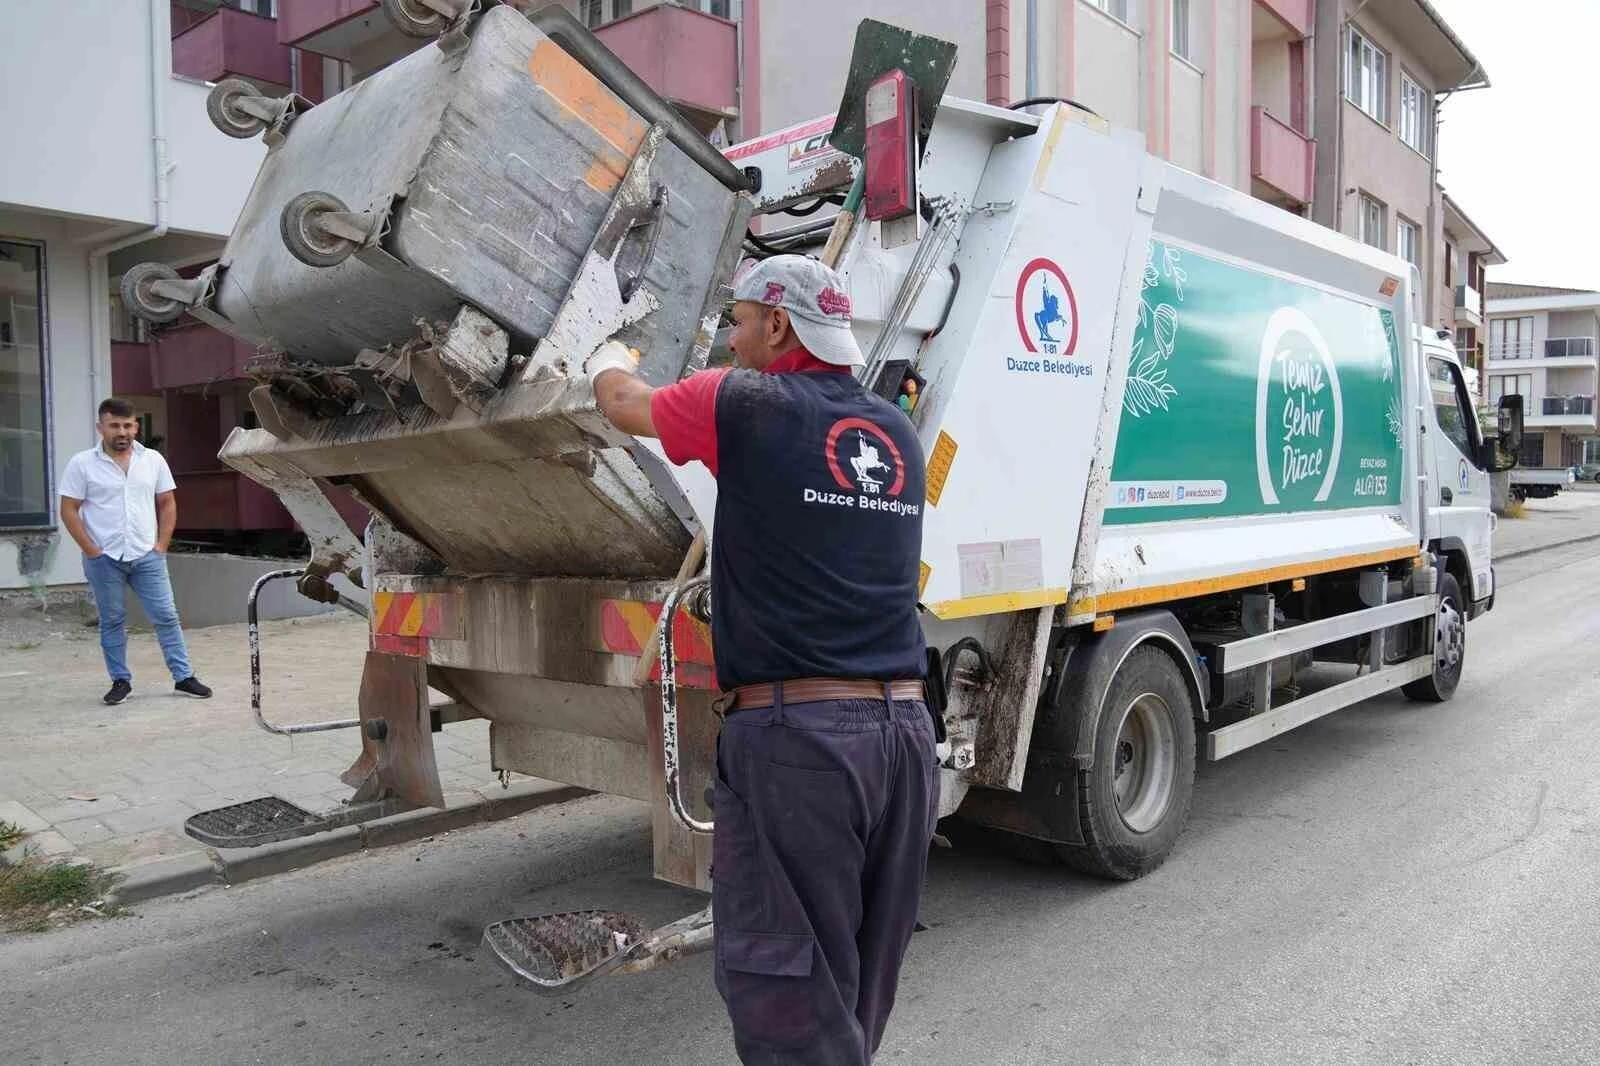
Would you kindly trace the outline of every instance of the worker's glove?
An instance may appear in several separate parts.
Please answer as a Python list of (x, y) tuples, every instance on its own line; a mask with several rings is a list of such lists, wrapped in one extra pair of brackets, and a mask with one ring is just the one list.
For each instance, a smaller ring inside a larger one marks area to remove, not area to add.
[(640, 357), (638, 350), (629, 348), (615, 340), (608, 340), (594, 351), (584, 363), (584, 370), (592, 388), (601, 374), (610, 370), (621, 370), (631, 374), (636, 372)]

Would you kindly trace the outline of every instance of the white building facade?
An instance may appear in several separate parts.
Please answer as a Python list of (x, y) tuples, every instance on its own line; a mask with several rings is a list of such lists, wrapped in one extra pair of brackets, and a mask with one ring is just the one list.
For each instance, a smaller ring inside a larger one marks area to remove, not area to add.
[(170, 0), (15, 0), (0, 6), (0, 34), (12, 45), (0, 70), (0, 97), (9, 102), (0, 120), (8, 150), (0, 154), (0, 589), (82, 582), (78, 549), (58, 530), (56, 488), (69, 456), (95, 443), (95, 409), (112, 390), (111, 350), (114, 281), (120, 271), (142, 259), (181, 263), (214, 257), (243, 203), (265, 150), (261, 142), (232, 140), (213, 128), (204, 110), (208, 85), (172, 74)]
[(1596, 412), (1596, 396), (1600, 389), (1600, 292), (1490, 282), (1488, 299), (1487, 398), (1492, 406), (1507, 394), (1523, 395), (1527, 431), (1521, 463), (1528, 467), (1556, 468), (1600, 460), (1600, 418)]

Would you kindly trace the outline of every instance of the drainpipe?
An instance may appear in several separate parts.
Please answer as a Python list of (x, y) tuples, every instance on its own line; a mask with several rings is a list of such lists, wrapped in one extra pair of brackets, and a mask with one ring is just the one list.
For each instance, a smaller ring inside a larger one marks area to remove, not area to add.
[(88, 381), (91, 413), (96, 410), (101, 399), (99, 369), (103, 359), (109, 378), (109, 295), (108, 260), (111, 253), (133, 245), (160, 238), (168, 232), (170, 218), (169, 159), (165, 115), (165, 92), (171, 69), (169, 0), (148, 0), (149, 16), (148, 48), (150, 67), (149, 93), (152, 122), (152, 165), (154, 173), (155, 225), (103, 243), (109, 235), (102, 234), (89, 238), (90, 316), (91, 345)]
[(1038, 82), (1038, 17), (1037, 0), (1027, 0), (1026, 9), (1026, 33), (1025, 98), (1032, 99), (1039, 95)]

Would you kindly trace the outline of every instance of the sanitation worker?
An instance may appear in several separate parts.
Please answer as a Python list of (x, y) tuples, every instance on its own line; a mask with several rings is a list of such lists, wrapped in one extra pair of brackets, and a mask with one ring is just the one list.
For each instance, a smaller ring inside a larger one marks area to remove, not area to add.
[(598, 348), (584, 364), (602, 414), (625, 433), (658, 438), (671, 462), (701, 461), (719, 481), (711, 554), (712, 635), (719, 688), (733, 699), (720, 733), (714, 787), (713, 892), (716, 984), (726, 1004), (741, 1062), (771, 1064), (866, 1064), (877, 1049), (893, 1005), (901, 962), (916, 922), (938, 797), (934, 732), (923, 689), (927, 653), (917, 611), (924, 484), (922, 448), (905, 414), (858, 383), (850, 371), (865, 362), (851, 331), (851, 302), (837, 273), (812, 258), (781, 254), (761, 261), (735, 282), (731, 345), (737, 366), (700, 372), (668, 387), (652, 388), (634, 374), (638, 356), (614, 340)]

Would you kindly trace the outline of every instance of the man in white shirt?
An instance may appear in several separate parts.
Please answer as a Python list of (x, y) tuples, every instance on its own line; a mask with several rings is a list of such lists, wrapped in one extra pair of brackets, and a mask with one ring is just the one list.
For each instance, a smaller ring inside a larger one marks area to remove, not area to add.
[(154, 627), (177, 693), (199, 698), (210, 698), (212, 691), (193, 675), (165, 561), (177, 516), (175, 483), (164, 457), (136, 441), (139, 427), (131, 403), (107, 398), (98, 408), (99, 446), (72, 456), (64, 473), (60, 489), (62, 521), (84, 554), (84, 572), (97, 606), (101, 647), (112, 685), (103, 702), (118, 705), (130, 695), (132, 675), (126, 663), (125, 587), (131, 587)]

